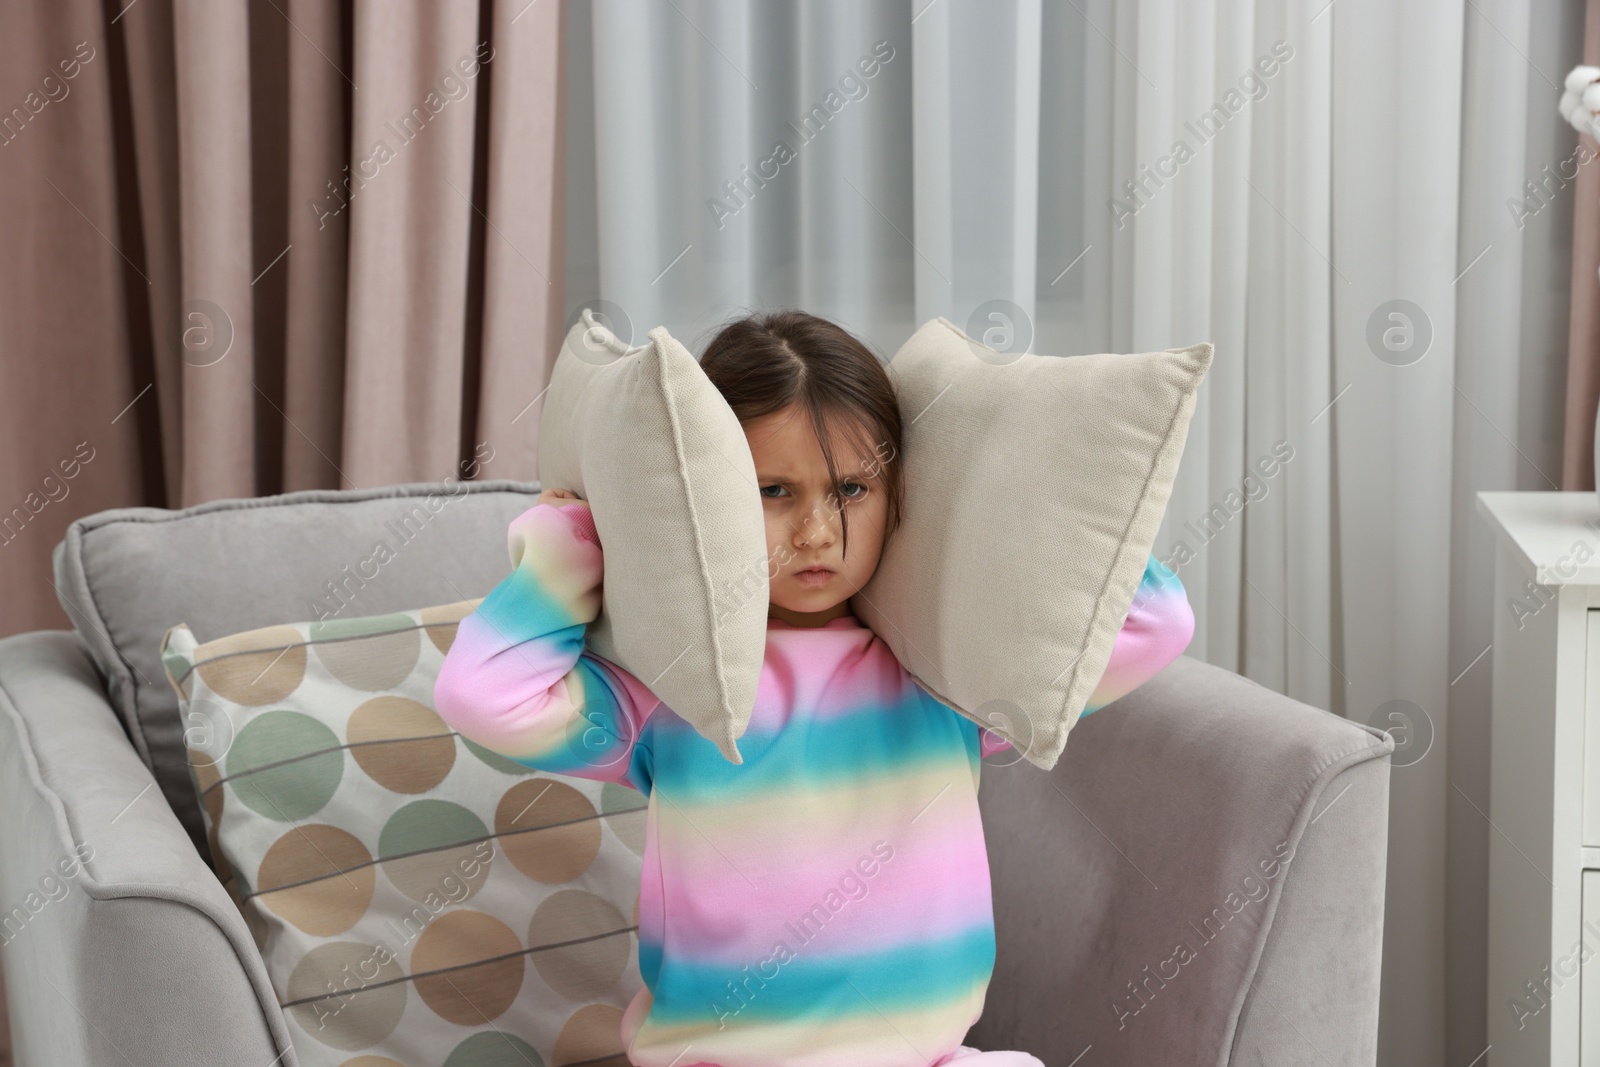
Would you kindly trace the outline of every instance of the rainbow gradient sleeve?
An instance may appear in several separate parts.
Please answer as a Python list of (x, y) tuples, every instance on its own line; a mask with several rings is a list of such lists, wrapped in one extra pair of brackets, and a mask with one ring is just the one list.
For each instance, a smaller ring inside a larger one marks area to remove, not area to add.
[(647, 718), (659, 702), (639, 681), (584, 650), (586, 627), (600, 611), (603, 558), (590, 509), (584, 503), (562, 506), (546, 503), (533, 506), (511, 522), (506, 536), (513, 569), (461, 623), (436, 680), (433, 703), (442, 720), (464, 737), (524, 765), (546, 771), (622, 784), (648, 793), (651, 773), (648, 745), (639, 743)]
[(1112, 652), (1102, 676), (1080, 716), (1087, 716), (1143, 684), (1180, 655), (1191, 641), (1194, 629), (1194, 617), (1184, 589), (1176, 574), (1151, 554), (1122, 626), (1116, 636)]

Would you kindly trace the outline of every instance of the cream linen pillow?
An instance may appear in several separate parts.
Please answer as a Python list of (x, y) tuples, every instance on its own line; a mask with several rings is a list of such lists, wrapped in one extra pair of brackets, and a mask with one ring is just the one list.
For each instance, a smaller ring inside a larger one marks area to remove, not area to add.
[(570, 488), (590, 504), (601, 539), (604, 561), (601, 613), (587, 630), (587, 648), (628, 670), (734, 763), (742, 763), (735, 741), (749, 724), (764, 656), (769, 582), (763, 509), (750, 449), (735, 415), (690, 352), (660, 325), (648, 331), (649, 345), (629, 348), (585, 310), (562, 345), (545, 398), (539, 440), (540, 486)]
[(1052, 768), (1103, 672), (1144, 570), (1176, 473), (1199, 386), (1213, 357), (1211, 343), (1140, 354), (1102, 354), (1067, 357), (1001, 354), (973, 339), (941, 316), (921, 326), (887, 365), (902, 412), (905, 491), (904, 523), (888, 540), (874, 577), (852, 599), (852, 608), (932, 695), (1005, 739), (1041, 768)]

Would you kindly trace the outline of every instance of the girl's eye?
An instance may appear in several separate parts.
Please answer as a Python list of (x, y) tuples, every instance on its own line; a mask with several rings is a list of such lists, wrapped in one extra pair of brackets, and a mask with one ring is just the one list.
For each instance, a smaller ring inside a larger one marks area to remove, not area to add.
[[(849, 482), (841, 484), (841, 498), (848, 501), (861, 500), (869, 491), (868, 487), (859, 483)], [(785, 486), (776, 484), (759, 487), (759, 491), (764, 499), (779, 499), (779, 495), (786, 492)], [(775, 494), (769, 494), (767, 490), (777, 490)], [(852, 489), (858, 492), (847, 492)]]

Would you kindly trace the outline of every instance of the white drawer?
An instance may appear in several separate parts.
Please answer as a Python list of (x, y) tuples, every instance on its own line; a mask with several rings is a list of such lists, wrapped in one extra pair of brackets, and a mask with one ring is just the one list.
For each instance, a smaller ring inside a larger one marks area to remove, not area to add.
[(1600, 609), (1590, 609), (1585, 613), (1587, 618), (1586, 639), (1584, 708), (1584, 752), (1582, 841), (1585, 847), (1600, 847)]
[[(1579, 992), (1580, 996), (1580, 1023), (1579, 1060), (1581, 1067), (1600, 1067), (1600, 958), (1600, 950), (1580, 964)], [(1582, 921), (1581, 944), (1593, 946), (1599, 940), (1589, 933), (1591, 926), (1600, 930), (1600, 871), (1587, 870), (1582, 873)], [(1591, 634), (1593, 630), (1592, 618), (1595, 613), (1591, 611)]]

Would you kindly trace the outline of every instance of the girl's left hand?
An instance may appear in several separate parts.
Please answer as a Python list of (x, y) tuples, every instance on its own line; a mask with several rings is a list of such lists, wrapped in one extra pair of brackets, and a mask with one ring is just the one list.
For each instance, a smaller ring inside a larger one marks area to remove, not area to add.
[[(587, 503), (571, 490), (563, 488), (551, 488), (542, 491), (536, 501), (536, 505), (561, 501), (580, 503)], [(558, 507), (563, 506), (557, 502)]]

